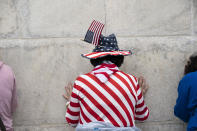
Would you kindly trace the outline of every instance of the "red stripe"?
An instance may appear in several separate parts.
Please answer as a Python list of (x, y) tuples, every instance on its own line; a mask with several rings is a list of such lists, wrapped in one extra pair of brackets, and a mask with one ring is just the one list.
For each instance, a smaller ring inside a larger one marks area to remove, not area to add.
[(78, 95), (76, 93), (72, 92), (71, 97), (78, 99)]
[(70, 118), (66, 117), (66, 121), (71, 124), (77, 124), (79, 120), (71, 120)]
[(138, 97), (138, 99), (139, 101), (142, 97), (142, 93), (140, 93)]
[(131, 124), (126, 126), (133, 126), (133, 123), (132, 118), (127, 108), (123, 103), (117, 94), (115, 94), (113, 90), (110, 89), (107, 85), (103, 84), (101, 84), (99, 80), (98, 80), (91, 74), (87, 75), (94, 80), (105, 90), (113, 97), (120, 106), (121, 107), (122, 107), (125, 112), (126, 113), (130, 123)]
[(136, 105), (136, 108), (140, 108), (144, 106), (144, 99), (143, 102), (140, 104)]
[(146, 106), (142, 111), (136, 112), (134, 113), (137, 115), (143, 115), (148, 109)]
[(75, 103), (71, 101), (70, 102), (70, 106), (75, 107), (79, 107), (80, 106), (79, 103)]
[[(83, 55), (87, 57), (95, 54), (97, 54), (97, 55), (93, 57), (88, 57), (91, 58), (95, 58), (99, 56), (99, 54), (102, 56), (103, 55), (109, 54), (114, 55), (126, 55), (122, 52), (124, 51), (112, 51), (108, 52), (94, 52), (86, 54)], [(129, 53), (129, 52), (125, 54), (127, 55), (131, 53)], [(103, 53), (105, 54), (101, 54), (99, 53)]]
[(68, 107), (67, 111), (70, 115), (75, 116), (79, 116), (79, 113), (81, 112), (75, 112), (71, 111)]
[[(117, 73), (116, 72), (116, 77), (125, 84), (127, 88), (130, 92), (137, 103), (136, 97), (133, 92), (131, 88), (133, 87), (130, 87), (130, 86), (126, 80), (121, 76)], [(124, 74), (123, 73), (123, 75), (124, 75)]]
[(80, 111), (81, 115), (86, 122), (87, 123), (91, 122), (91, 120), (86, 116), (80, 106)]
[(89, 113), (96, 119), (99, 121), (104, 121), (97, 113), (93, 111), (91, 107), (83, 100), (81, 101), (84, 106)]
[(139, 82), (137, 85), (137, 91), (140, 89)]
[(137, 117), (134, 119), (141, 121), (143, 121), (147, 119), (149, 115), (149, 111), (148, 113), (145, 117), (141, 118), (137, 118)]
[(99, 54), (93, 57), (89, 57), (91, 58), (95, 58), (106, 55), (111, 54), (111, 52), (106, 52), (104, 53), (99, 55)]
[(102, 66), (112, 68), (118, 67), (114, 64), (109, 64), (103, 63)]
[(82, 119), (81, 121), (81, 117), (79, 121), (80, 121), (80, 124), (83, 124)]
[[(87, 91), (83, 90), (81, 92), (96, 106), (110, 121), (114, 126), (120, 127), (120, 126), (108, 112), (95, 100), (93, 96), (90, 95)], [(77, 85), (76, 84), (75, 88), (80, 91), (81, 87)], [(81, 77), (76, 80), (78, 80), (82, 82), (84, 81), (82, 81), (83, 79)]]
[(93, 71), (98, 70), (102, 68), (108, 67), (111, 68), (115, 68), (117, 66), (114, 64), (107, 64), (103, 63), (98, 67), (93, 69)]

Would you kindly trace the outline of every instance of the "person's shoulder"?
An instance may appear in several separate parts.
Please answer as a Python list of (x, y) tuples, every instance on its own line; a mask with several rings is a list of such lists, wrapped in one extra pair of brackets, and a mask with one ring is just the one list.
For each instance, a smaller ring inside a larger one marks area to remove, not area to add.
[(90, 73), (81, 74), (75, 79), (78, 80), (85, 77), (89, 76), (91, 73), (89, 72)]
[(197, 71), (195, 72), (191, 72), (187, 74), (183, 77), (181, 81), (188, 81), (193, 80), (197, 80)]
[(2, 62), (1, 61), (0, 65), (1, 63), (0, 68), (1, 69), (6, 72), (10, 74), (14, 75), (12, 68), (8, 65)]
[(122, 71), (118, 71), (121, 73), (126, 76), (133, 81), (137, 83), (138, 80), (136, 76), (132, 74), (126, 73)]

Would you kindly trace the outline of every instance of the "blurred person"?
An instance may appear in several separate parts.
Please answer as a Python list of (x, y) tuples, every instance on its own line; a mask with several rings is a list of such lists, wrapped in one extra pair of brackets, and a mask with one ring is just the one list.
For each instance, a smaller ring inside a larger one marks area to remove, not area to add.
[(187, 127), (187, 131), (197, 131), (197, 52), (196, 52), (190, 56), (188, 62), (187, 60), (187, 64), (185, 66), (184, 76), (183, 77), (180, 81), (178, 87), (178, 97), (176, 101), (176, 104), (174, 108), (174, 113), (178, 118), (187, 123), (188, 123)]
[(14, 74), (12, 70), (9, 66), (5, 64), (1, 61), (0, 62), (0, 118), (2, 121), (1, 125), (2, 131), (3, 131), (3, 126), (5, 126), (6, 130), (7, 131), (13, 131), (13, 112), (15, 111), (17, 104), (16, 86)]

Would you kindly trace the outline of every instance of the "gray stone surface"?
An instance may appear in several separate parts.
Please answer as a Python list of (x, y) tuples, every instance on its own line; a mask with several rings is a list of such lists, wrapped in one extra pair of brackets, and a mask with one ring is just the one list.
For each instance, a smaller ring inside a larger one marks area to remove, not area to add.
[(197, 35), (197, 0), (193, 0), (193, 27), (194, 25), (193, 30), (195, 35)]
[(95, 19), (105, 22), (105, 17), (104, 0), (82, 0), (84, 1), (78, 0), (58, 0), (55, 2), (52, 0), (42, 0), (36, 1), (32, 0), (28, 2), (29, 6), (29, 17), (28, 21), (29, 25), (28, 24), (29, 31), (28, 33), (33, 37), (73, 37), (78, 36), (83, 37), (87, 30), (92, 20)]
[(64, 125), (40, 125), (36, 126), (25, 126), (15, 127), (15, 131), (74, 131), (74, 128), (71, 127), (67, 125), (68, 126)]
[(153, 122), (155, 123), (150, 122), (149, 123), (141, 124), (137, 125), (139, 124), (136, 125), (143, 131), (185, 131), (186, 129), (185, 125), (183, 123), (171, 122)]
[(18, 27), (17, 22), (17, 17), (15, 5), (13, 1), (11, 0), (0, 0), (0, 37), (7, 37), (11, 35), (15, 34)]
[[(65, 121), (64, 114), (65, 116), (65, 101), (62, 96), (64, 92), (64, 87), (68, 81), (74, 81), (77, 76), (82, 73), (85, 73), (90, 70), (91, 66), (86, 67), (88, 60), (82, 58), (80, 53), (86, 53), (89, 49), (86, 47), (93, 45), (85, 44), (80, 44), (84, 42), (79, 40), (65, 39), (53, 39), (49, 40), (1, 40), (0, 44), (3, 48), (0, 48), (0, 53), (1, 59), (12, 67), (16, 75), (17, 85), (18, 89), (19, 103), (15, 118), (15, 125), (26, 125), (52, 123), (64, 123)], [(11, 46), (4, 47), (4, 43)], [(13, 45), (9, 43), (15, 44)]]
[[(57, 126), (59, 130), (68, 129), (65, 127), (59, 127), (58, 124), (65, 124), (64, 114), (65, 116), (65, 101), (62, 96), (64, 92), (64, 86), (70, 81), (74, 81), (76, 77), (80, 74), (86, 73), (92, 69), (89, 60), (80, 57), (81, 52), (82, 53), (92, 52), (93, 46), (77, 39), (63, 39), (60, 38), (56, 39), (32, 39), (22, 40), (18, 39), (12, 40), (0, 40), (0, 53), (1, 59), (12, 67), (16, 75), (19, 100), (19, 104), (16, 114), (15, 112), (14, 123), (18, 130), (24, 129), (23, 130), (32, 128), (32, 130), (55, 130)], [(134, 54), (131, 56), (126, 57), (125, 62), (121, 69), (126, 72), (139, 76), (141, 75), (145, 76), (150, 86), (150, 88), (145, 98), (146, 102), (150, 109), (150, 118), (144, 123), (137, 124), (145, 130), (147, 127), (148, 131), (152, 128), (148, 122), (157, 123), (154, 127), (154, 131), (160, 130), (162, 131), (174, 129), (175, 131), (181, 128), (182, 125), (158, 123), (161, 121), (180, 122), (173, 116), (173, 107), (175, 103), (177, 94), (177, 85), (182, 75), (185, 62), (185, 60), (191, 52), (197, 49), (197, 45), (190, 43), (190, 37), (142, 37), (138, 38), (118, 38), (120, 49), (132, 49)], [(41, 125), (49, 125), (49, 127), (44, 127)], [(54, 128), (50, 126), (54, 124)]]
[(191, 0), (136, 0), (124, 0), (124, 2), (121, 0), (109, 0), (107, 1), (106, 2), (106, 20), (107, 33), (116, 33), (120, 36), (150, 36), (177, 35), (188, 35), (192, 32), (190, 31), (191, 27)]

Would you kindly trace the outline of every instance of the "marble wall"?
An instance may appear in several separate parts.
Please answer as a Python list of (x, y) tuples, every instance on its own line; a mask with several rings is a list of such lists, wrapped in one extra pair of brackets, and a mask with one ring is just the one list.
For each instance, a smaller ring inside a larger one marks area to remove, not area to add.
[(186, 125), (177, 119), (173, 114), (173, 108), (176, 101), (177, 93), (177, 86), (179, 81), (183, 75), (183, 71), (186, 60), (191, 53), (197, 50), (197, 0), (114, 0), (55, 0), (0, 0), (0, 60), (11, 66), (16, 75), (19, 103), (17, 110), (14, 116), (14, 125), (16, 131), (73, 131), (74, 129), (65, 123), (65, 101), (62, 95), (64, 92), (64, 86), (70, 81), (74, 81), (76, 77), (80, 74), (86, 73), (92, 69), (89, 60), (85, 59), (80, 56), (83, 53), (91, 52), (94, 47), (81, 41), (85, 34), (93, 18), (99, 20), (106, 24), (103, 33), (107, 35), (111, 33), (116, 33), (120, 49), (131, 49), (134, 55), (126, 57), (124, 64), (121, 68), (124, 71), (138, 76), (142, 75), (145, 76), (150, 86), (150, 88), (146, 95), (145, 100), (150, 109), (150, 116), (148, 120), (142, 123), (136, 123), (143, 131), (185, 131)]

